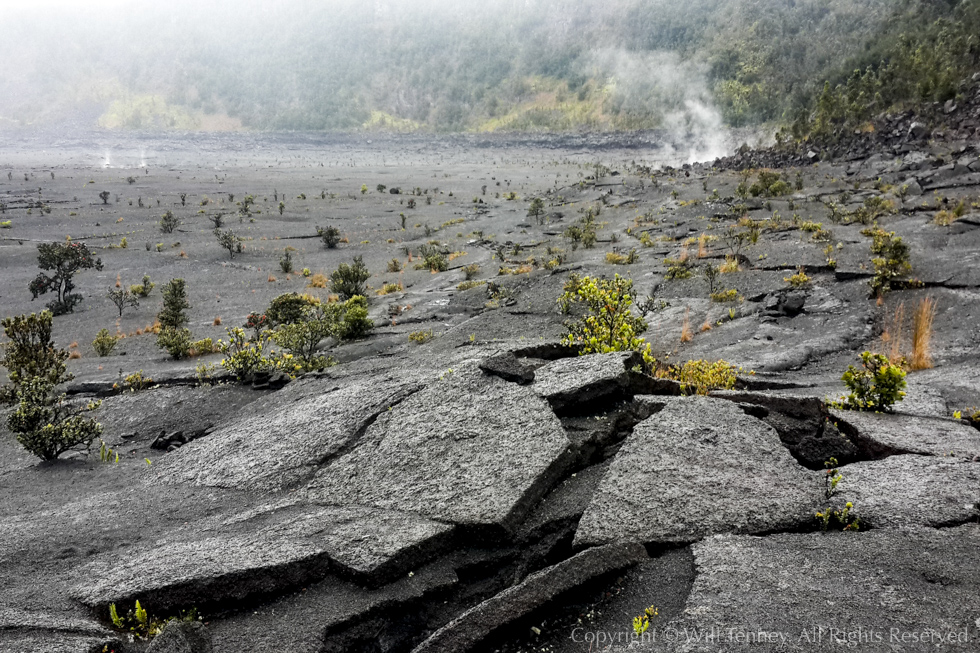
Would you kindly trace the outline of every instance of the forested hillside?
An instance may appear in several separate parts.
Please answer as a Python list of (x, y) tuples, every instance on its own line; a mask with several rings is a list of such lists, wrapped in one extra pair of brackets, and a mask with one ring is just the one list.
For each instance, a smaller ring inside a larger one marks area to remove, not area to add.
[[(526, 0), (386, 2), (284, 0), (265, 3), (218, 2), (202, 6), (180, 0), (162, 7), (74, 8), (39, 22), (35, 15), (4, 8), (5, 37), (0, 43), (0, 124), (36, 124), (79, 117), (112, 128), (351, 130), (514, 130), (639, 129), (713, 120), (734, 126), (797, 122), (797, 133), (865, 119), (868, 113), (910, 101), (944, 99), (956, 93), (959, 80), (977, 66), (978, 0)], [(810, 125), (822, 95), (825, 122)], [(860, 83), (851, 79), (854, 69), (861, 69)]]

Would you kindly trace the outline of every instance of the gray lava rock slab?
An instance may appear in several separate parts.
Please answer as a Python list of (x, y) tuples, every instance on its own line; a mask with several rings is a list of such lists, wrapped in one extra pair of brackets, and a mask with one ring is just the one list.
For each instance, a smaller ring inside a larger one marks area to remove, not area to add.
[(980, 464), (960, 460), (914, 455), (897, 455), (882, 460), (856, 463), (841, 468), (843, 479), (838, 486), (840, 501), (853, 501), (858, 517), (873, 528), (904, 528), (911, 525), (936, 527), (960, 524), (980, 518)]
[(74, 653), (98, 648), (116, 638), (116, 634), (91, 619), (8, 607), (0, 607), (0, 649), (6, 653)]
[(924, 455), (947, 456), (971, 459), (980, 456), (980, 431), (952, 419), (938, 419), (905, 415), (854, 411), (832, 410), (832, 414), (843, 433), (862, 447), (876, 454), (914, 453)]
[(320, 579), (331, 569), (374, 585), (425, 562), (448, 543), (453, 527), (415, 515), (360, 507), (316, 507), (273, 504), (266, 510), (254, 510), (242, 520), (227, 520), (223, 527), (237, 526), (243, 534), (220, 534), (202, 540), (166, 544), (153, 549), (103, 556), (80, 570), (72, 595), (89, 605), (132, 602), (138, 598), (158, 606), (185, 606), (244, 598), (256, 594), (273, 594)]
[(648, 559), (645, 547), (637, 544), (614, 544), (583, 551), (569, 559), (533, 574), (520, 583), (468, 610), (434, 633), (425, 641), (414, 649), (413, 653), (462, 653), (476, 649), (476, 645), (498, 630), (546, 605), (551, 601), (591, 580), (609, 573), (620, 571)]
[(570, 461), (569, 441), (548, 404), (528, 389), (484, 374), (477, 369), (457, 370), (382, 415), (369, 427), (357, 446), (322, 469), (307, 488), (310, 500), (331, 505), (357, 504), (408, 512), (459, 524), (513, 527), (560, 476)]
[(260, 490), (279, 490), (309, 478), (324, 461), (338, 452), (361, 432), (378, 415), (419, 389), (418, 385), (390, 379), (375, 379), (349, 382), (334, 391), (303, 396), (292, 403), (279, 406), (267, 413), (247, 416), (167, 455), (149, 470), (147, 477), (157, 482), (176, 484), (191, 483), (199, 485)]
[(782, 534), (764, 537), (726, 535), (710, 538), (694, 546), (697, 576), (683, 615), (660, 628), (659, 633), (670, 633), (673, 641), (643, 644), (636, 648), (686, 653), (746, 650), (769, 652), (833, 650), (840, 648), (865, 651), (938, 651), (935, 642), (912, 642), (912, 634), (935, 632), (961, 639), (944, 645), (942, 650), (978, 650), (980, 634), (976, 626), (976, 597), (980, 595), (980, 567), (975, 562), (980, 539), (980, 525), (970, 525), (951, 529), (878, 530), (861, 533)]
[(325, 550), (333, 563), (339, 566), (343, 572), (364, 581), (377, 582), (425, 562), (448, 544), (454, 528), (450, 525), (430, 520), (413, 514), (359, 507), (326, 507), (304, 512), (301, 516), (269, 528), (270, 533), (290, 537), (300, 535), (310, 538)]
[(781, 444), (778, 434), (768, 425), (747, 415), (732, 402), (713, 398), (692, 397), (670, 401), (664, 410), (637, 425), (606, 473), (593, 500), (581, 519), (574, 543), (583, 545), (622, 541), (688, 543), (719, 532), (758, 533), (793, 527), (812, 520), (813, 509), (819, 502), (819, 477), (801, 467)]
[(70, 595), (88, 605), (102, 610), (111, 603), (132, 604), (138, 599), (161, 610), (179, 607), (196, 606), (215, 601), (240, 600), (253, 595), (278, 593), (292, 586), (324, 577), (328, 567), (328, 560), (324, 550), (309, 542), (264, 535), (213, 537), (198, 541), (167, 544), (148, 550), (132, 551), (103, 556), (79, 569)]
[(535, 368), (519, 360), (513, 352), (505, 352), (482, 361), (479, 368), (489, 374), (495, 375), (505, 380), (525, 385), (532, 383), (535, 379)]
[(366, 589), (341, 579), (329, 577), (318, 583), (305, 585), (302, 591), (282, 597), (248, 611), (239, 612), (211, 622), (209, 626), (214, 636), (214, 653), (320, 653), (337, 649), (323, 647), (328, 634), (342, 632), (351, 626), (376, 616), (388, 616), (399, 611), (400, 606), (417, 604), (419, 600), (438, 592), (445, 592), (458, 583), (458, 578), (451, 566), (440, 561), (421, 569), (379, 589)]
[(567, 407), (622, 393), (628, 389), (630, 381), (628, 370), (641, 361), (637, 352), (614, 352), (605, 354), (594, 354), (562, 359), (548, 363), (535, 372), (534, 392), (548, 400), (555, 410), (561, 410)]

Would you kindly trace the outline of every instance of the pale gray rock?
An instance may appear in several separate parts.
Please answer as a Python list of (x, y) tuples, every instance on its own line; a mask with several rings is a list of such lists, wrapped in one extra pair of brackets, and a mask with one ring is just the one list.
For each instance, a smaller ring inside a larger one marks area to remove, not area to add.
[(361, 505), (414, 513), (459, 524), (513, 527), (561, 476), (570, 459), (568, 438), (546, 401), (536, 396), (530, 389), (484, 374), (475, 368), (457, 370), (383, 414), (367, 430), (357, 446), (322, 469), (308, 487), (310, 500), (329, 505)]
[(147, 478), (153, 482), (261, 490), (280, 490), (311, 477), (322, 463), (352, 441), (377, 416), (420, 388), (414, 383), (384, 378), (347, 383), (336, 389), (308, 394), (288, 404), (276, 404), (265, 414), (251, 414), (220, 428), (206, 438), (195, 441), (167, 455), (148, 470)]
[(691, 397), (670, 401), (664, 410), (637, 425), (615, 458), (579, 524), (574, 543), (584, 545), (621, 541), (668, 543), (688, 543), (716, 533), (760, 533), (795, 527), (812, 520), (813, 510), (820, 500), (820, 478), (800, 466), (783, 446), (776, 431), (758, 419), (748, 416), (732, 402), (714, 398)]
[(871, 528), (905, 528), (911, 525), (938, 527), (959, 524), (980, 518), (980, 464), (953, 459), (913, 455), (897, 455), (882, 460), (855, 463), (839, 469), (844, 478), (839, 482), (836, 503), (852, 501), (854, 512)]
[(899, 453), (909, 453), (972, 459), (980, 455), (980, 431), (954, 420), (919, 417), (906, 415), (856, 411), (832, 410), (832, 415), (843, 432), (860, 446), (878, 455), (887, 455)]
[(535, 381), (532, 387), (535, 393), (544, 398), (558, 411), (565, 408), (626, 392), (630, 383), (629, 369), (642, 361), (636, 352), (614, 352), (605, 354), (595, 354), (561, 359), (547, 364), (535, 372)]
[[(764, 537), (726, 535), (713, 537), (693, 546), (697, 575), (683, 615), (660, 627), (659, 631), (679, 634), (673, 641), (633, 645), (631, 649), (687, 653), (750, 649), (767, 653), (849, 648), (848, 638), (858, 642), (852, 650), (881, 652), (937, 650), (936, 644), (893, 639), (931, 631), (964, 639), (948, 650), (976, 650), (980, 643), (976, 622), (976, 598), (980, 593), (980, 567), (974, 563), (980, 540), (980, 526), (975, 524), (951, 529), (877, 530), (868, 532), (781, 534)], [(750, 645), (745, 642), (750, 635), (757, 639)]]

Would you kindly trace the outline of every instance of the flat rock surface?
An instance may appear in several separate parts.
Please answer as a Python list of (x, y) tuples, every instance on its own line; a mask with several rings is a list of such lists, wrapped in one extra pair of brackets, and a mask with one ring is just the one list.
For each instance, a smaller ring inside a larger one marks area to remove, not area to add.
[[(831, 410), (832, 414), (839, 424), (850, 425), (856, 432), (852, 439), (856, 438), (861, 446), (880, 453), (910, 453), (971, 459), (980, 456), (980, 431), (957, 421), (904, 415), (855, 411)], [(851, 435), (846, 427), (844, 427), (845, 434)]]
[(435, 519), (474, 525), (511, 525), (558, 479), (569, 442), (548, 404), (526, 388), (474, 370), (458, 370), (379, 416), (353, 450), (322, 469), (308, 487), (309, 499), (319, 503), (365, 505), (416, 513)]
[(761, 533), (791, 527), (812, 519), (812, 511), (819, 501), (819, 477), (800, 466), (784, 448), (773, 428), (745, 414), (730, 401), (700, 397), (672, 400), (664, 410), (637, 425), (614, 460), (579, 525), (575, 543), (586, 544), (619, 541), (660, 542), (692, 542), (714, 533), (735, 532)]
[(551, 362), (535, 371), (534, 392), (547, 400), (557, 409), (565, 408), (579, 402), (593, 401), (625, 390), (629, 382), (628, 369), (638, 358), (634, 352), (615, 352), (604, 354), (595, 354), (566, 358)]
[(980, 464), (954, 459), (912, 455), (895, 455), (882, 460), (853, 463), (840, 469), (844, 479), (838, 485), (839, 501), (851, 501), (861, 519), (873, 528), (905, 528), (911, 525), (938, 527), (959, 524), (980, 519)]
[[(728, 535), (713, 537), (693, 546), (698, 573), (683, 615), (665, 624), (654, 624), (650, 630), (659, 630), (660, 640), (635, 647), (646, 650), (689, 652), (750, 649), (754, 651), (815, 651), (847, 646), (848, 638), (871, 637), (857, 642), (855, 650), (882, 651), (937, 651), (935, 643), (912, 642), (912, 634), (934, 631), (941, 636), (966, 637), (966, 641), (947, 644), (942, 650), (975, 650), (980, 644), (976, 623), (976, 598), (980, 593), (980, 567), (973, 562), (980, 539), (980, 527), (974, 524), (953, 529), (882, 530), (863, 533), (782, 534), (762, 537)], [(674, 641), (664, 643), (664, 633)], [(748, 636), (757, 640), (747, 645)]]
[(419, 389), (417, 385), (397, 380), (374, 379), (340, 386), (325, 385), (293, 402), (279, 405), (265, 413), (248, 415), (221, 428), (207, 437), (193, 442), (171, 453), (153, 467), (148, 476), (151, 481), (170, 484), (191, 483), (200, 485), (246, 489), (279, 490), (311, 477), (321, 463), (349, 443), (377, 415)]
[(124, 556), (106, 555), (84, 566), (76, 575), (73, 595), (88, 605), (134, 602), (138, 597), (160, 606), (185, 606), (244, 598), (256, 594), (274, 594), (323, 577), (328, 570), (374, 582), (405, 567), (422, 563), (444, 544), (453, 528), (415, 515), (355, 507), (313, 507), (283, 503), (259, 507), (237, 519), (227, 520), (213, 529), (233, 532), (132, 551)]

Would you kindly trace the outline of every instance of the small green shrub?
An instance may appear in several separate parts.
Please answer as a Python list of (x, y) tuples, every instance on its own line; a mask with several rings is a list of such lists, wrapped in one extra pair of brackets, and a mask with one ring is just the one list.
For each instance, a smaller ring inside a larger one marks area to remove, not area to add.
[(805, 272), (804, 268), (801, 265), (796, 274), (784, 278), (785, 282), (789, 283), (792, 287), (797, 289), (807, 287), (812, 281), (810, 277)]
[(263, 316), (269, 321), (265, 326), (274, 328), (280, 325), (296, 323), (304, 319), (309, 309), (320, 305), (320, 300), (310, 295), (294, 293), (281, 294), (272, 301)]
[(16, 388), (34, 378), (43, 378), (55, 386), (72, 380), (73, 376), (67, 372), (66, 361), (70, 355), (67, 350), (57, 348), (52, 339), (52, 329), (53, 315), (49, 310), (41, 313), (4, 318), (0, 323), (8, 340), (6, 343), (0, 343), (0, 364), (6, 369), (11, 383), (0, 388), (0, 404), (11, 404), (17, 401)]
[(730, 364), (725, 361), (690, 360), (680, 366), (668, 365), (659, 365), (654, 373), (655, 377), (678, 381), (681, 385), (681, 392), (686, 395), (696, 394), (701, 395), (706, 395), (713, 390), (730, 390), (734, 387), (741, 369)]
[(129, 289), (130, 293), (135, 296), (141, 298), (147, 298), (156, 284), (152, 282), (149, 275), (144, 275), (141, 284), (130, 285)]
[(172, 212), (168, 210), (163, 215), (159, 223), (161, 232), (169, 234), (173, 232), (182, 223)]
[(266, 355), (267, 334), (263, 333), (257, 340), (250, 340), (243, 329), (237, 326), (226, 329), (229, 342), (219, 341), (220, 349), (224, 357), (219, 363), (241, 383), (250, 383), (256, 373), (275, 369), (279, 364), (273, 357)]
[(875, 256), (872, 260), (875, 274), (870, 283), (872, 291), (875, 296), (882, 296), (891, 289), (892, 284), (911, 273), (912, 267), (910, 261), (910, 248), (901, 237), (895, 236), (894, 232), (887, 232), (878, 227), (864, 230), (861, 233), (872, 238), (871, 251)]
[(906, 386), (906, 372), (900, 367), (891, 363), (886, 356), (865, 351), (861, 354), (862, 368), (858, 369), (851, 365), (841, 378), (851, 392), (848, 396), (836, 404), (845, 409), (882, 411), (888, 410), (892, 405), (904, 398), (905, 394), (903, 390)]
[(366, 283), (371, 276), (361, 256), (356, 256), (351, 264), (342, 263), (331, 275), (331, 290), (338, 294), (341, 299), (346, 301), (355, 296), (365, 296), (367, 288)]
[(712, 302), (721, 303), (726, 303), (738, 301), (739, 298), (738, 289), (729, 289), (709, 294)]
[(434, 336), (433, 329), (429, 329), (424, 331), (417, 331), (410, 333), (408, 337), (410, 341), (414, 342), (418, 344), (423, 344), (431, 340)]
[(118, 337), (112, 335), (107, 329), (103, 328), (98, 333), (92, 344), (96, 354), (100, 357), (105, 357), (110, 355), (118, 343)]
[(339, 243), (341, 238), (339, 229), (335, 227), (331, 226), (324, 228), (318, 226), (316, 229), (318, 235), (325, 246), (330, 249), (336, 248), (337, 244)]
[(566, 315), (574, 304), (584, 304), (589, 311), (578, 322), (566, 322), (567, 333), (562, 339), (562, 343), (568, 346), (582, 346), (581, 354), (632, 350), (640, 352), (648, 364), (653, 362), (650, 345), (637, 336), (648, 328), (646, 322), (631, 311), (636, 298), (632, 280), (617, 275), (611, 280), (583, 277), (571, 274), (564, 287), (564, 292), (558, 299), (559, 308)]
[(156, 343), (159, 348), (165, 349), (172, 359), (177, 360), (187, 357), (191, 348), (191, 334), (189, 330), (185, 328), (166, 327), (161, 329), (157, 337)]
[(464, 275), (466, 281), (471, 281), (479, 274), (480, 268), (479, 264), (474, 263), (465, 266), (462, 268)]

